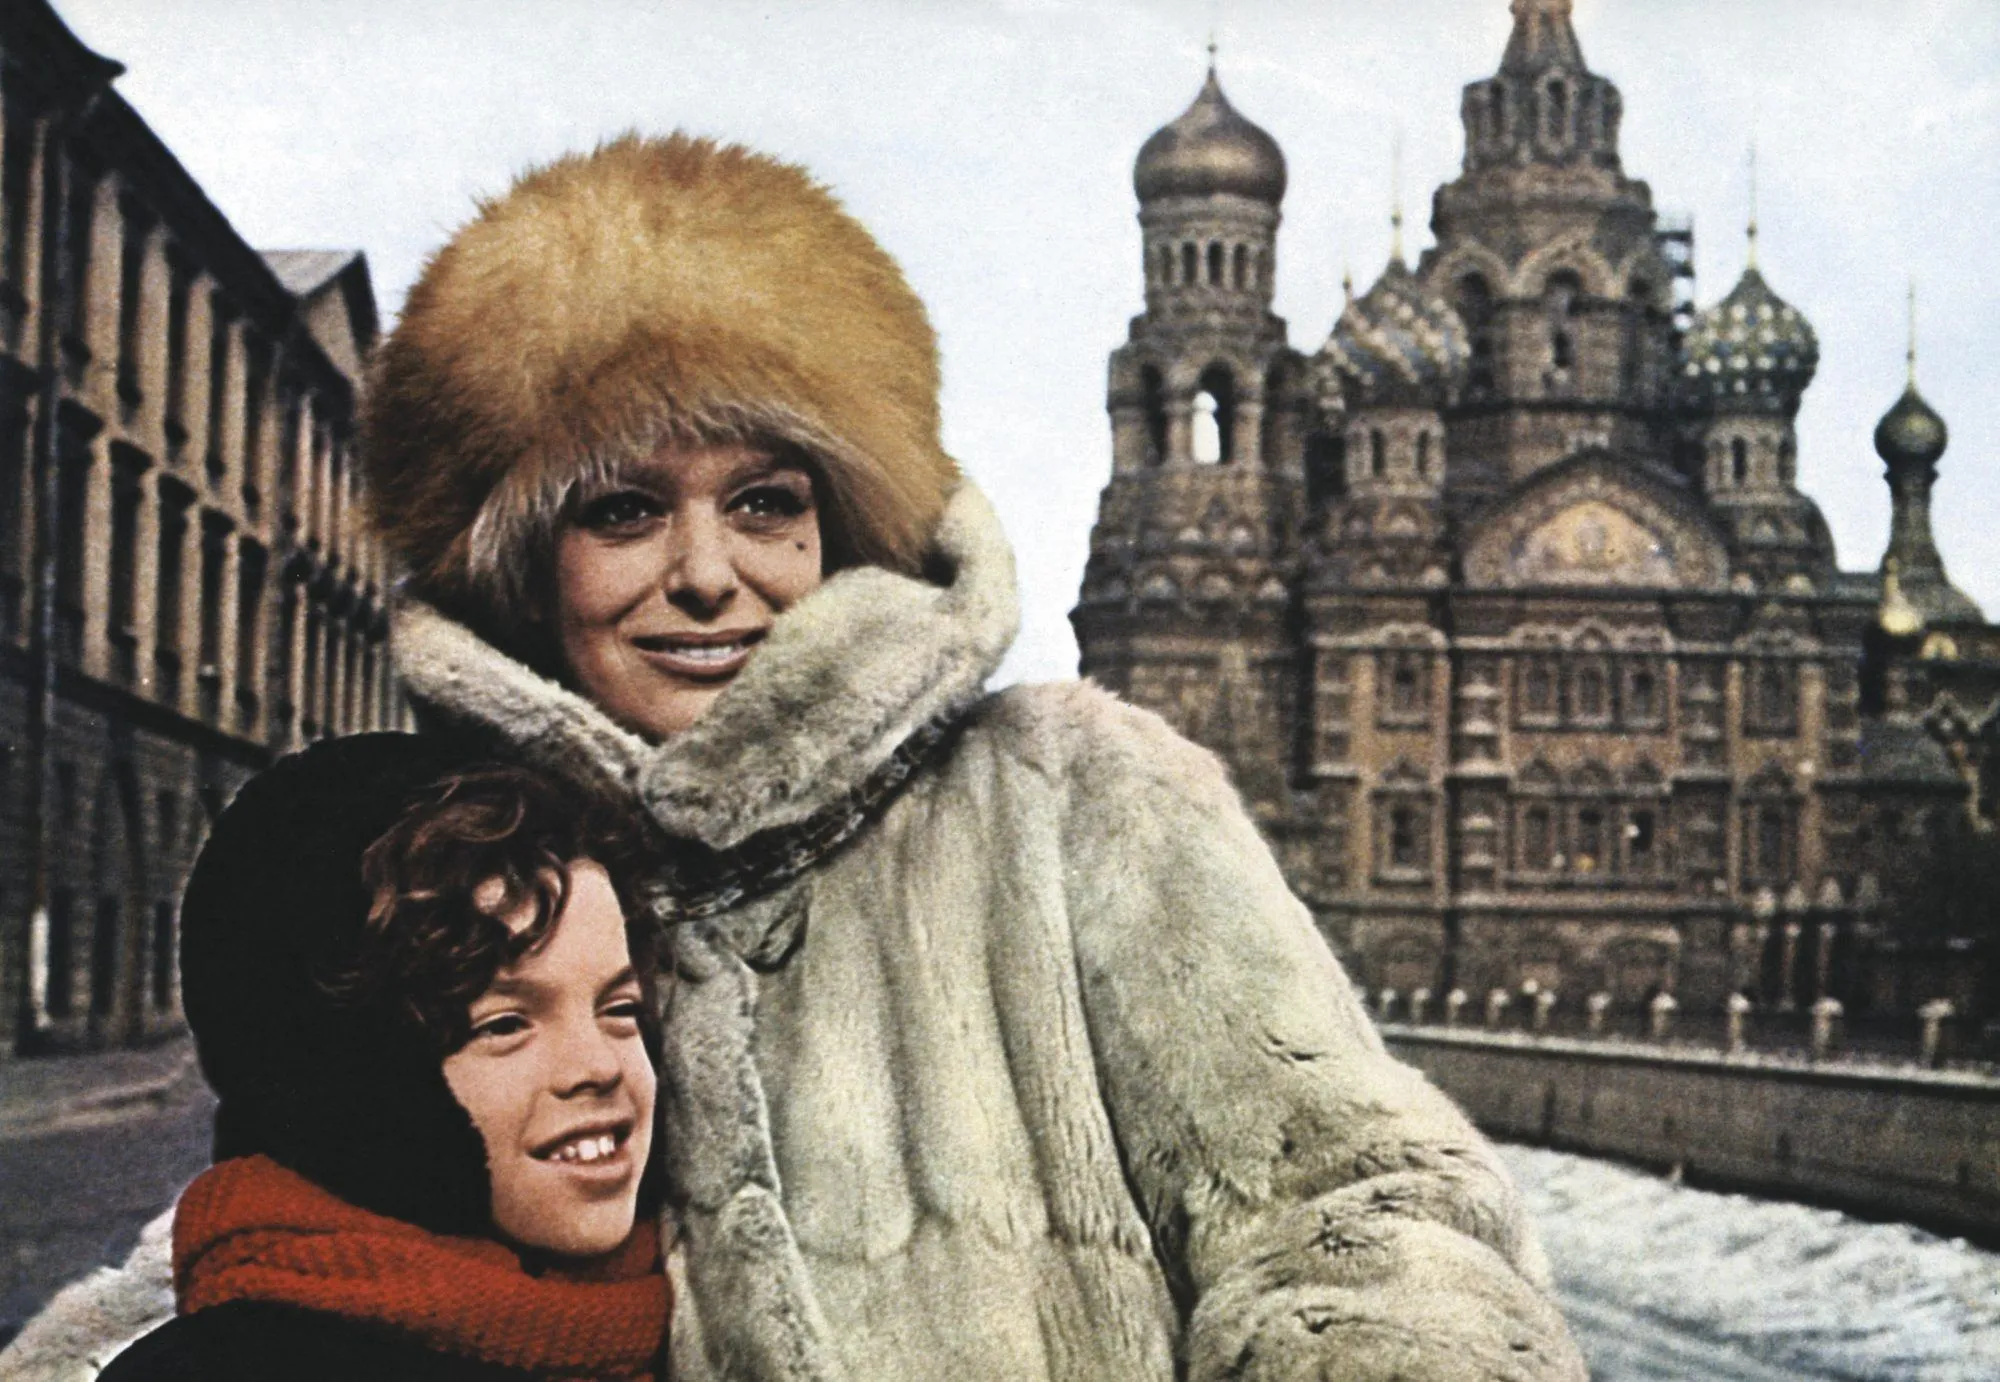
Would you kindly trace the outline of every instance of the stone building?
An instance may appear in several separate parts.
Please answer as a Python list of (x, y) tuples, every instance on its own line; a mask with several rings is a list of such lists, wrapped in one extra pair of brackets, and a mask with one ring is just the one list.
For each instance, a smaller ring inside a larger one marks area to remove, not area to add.
[(1969, 777), (1931, 730), (2000, 739), (2000, 638), (1944, 573), (1927, 514), (1945, 427), (1912, 386), (1876, 433), (1896, 505), (1892, 538), (1879, 572), (1841, 571), (1819, 509), (1798, 487), (1794, 420), (1819, 358), (1812, 328), (1750, 262), (1727, 296), (1701, 311), (1689, 299), (1692, 232), (1664, 221), (1619, 159), (1620, 93), (1585, 65), (1566, 0), (1513, 0), (1514, 28), (1496, 75), (1464, 88), (1464, 167), (1433, 199), (1434, 244), (1413, 267), (1397, 252), (1311, 356), (1293, 349), (1271, 307), (1285, 163), (1277, 143), (1228, 104), (1213, 70), (1191, 108), (1144, 143), (1136, 165), (1146, 307), (1109, 363), (1113, 463), (1074, 620), (1085, 673), (1161, 714), (1227, 760), (1298, 891), (1369, 990), (1553, 992), (1563, 1012), (1601, 991), (1627, 1012), (1671, 992), (1684, 1009), (1717, 1012), (1733, 992), (1780, 1010), (1831, 996), (1889, 1011), (1970, 986), (1963, 961), (1887, 982), (1876, 907), (1884, 858), (1915, 848), (1964, 809)]
[(0, 1056), (139, 1041), (179, 1024), (175, 955), (177, 893), (208, 819), (256, 767), (308, 738), (397, 721), (402, 714), (384, 656), (384, 559), (360, 529), (349, 453), (360, 367), (378, 328), (366, 262), (355, 252), (257, 254), (111, 84), (122, 68), (85, 48), (42, 0), (0, 5)]

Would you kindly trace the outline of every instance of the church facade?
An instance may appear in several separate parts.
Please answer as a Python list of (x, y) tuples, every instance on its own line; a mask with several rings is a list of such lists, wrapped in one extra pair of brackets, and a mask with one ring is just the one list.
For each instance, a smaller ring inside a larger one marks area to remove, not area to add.
[(1230, 107), (1213, 70), (1192, 107), (1146, 142), (1136, 165), (1146, 305), (1109, 363), (1113, 458), (1074, 622), (1084, 673), (1160, 714), (1227, 761), (1294, 885), (1364, 986), (1405, 1014), (1412, 995), (1552, 994), (1566, 1012), (1598, 993), (1628, 1013), (1671, 993), (1684, 1010), (1719, 1012), (1734, 993), (1776, 1010), (1836, 997), (1854, 1011), (1903, 1012), (1937, 996), (1977, 1002), (1963, 959), (1899, 957), (1877, 919), (1883, 870), (1965, 815), (1979, 782), (1964, 746), (1990, 725), (2000, 645), (1975, 605), (1948, 582), (1927, 511), (1946, 428), (1912, 385), (1876, 431), (1895, 501), (1894, 532), (1879, 571), (1841, 571), (1819, 509), (1798, 487), (1794, 420), (1819, 358), (1811, 325), (1750, 264), (1729, 294), (1702, 311), (1686, 300), (1692, 233), (1664, 222), (1619, 159), (1620, 94), (1585, 65), (1566, 0), (1513, 0), (1514, 28), (1497, 74), (1464, 89), (1464, 169), (1433, 200), (1434, 245), (1412, 266), (1398, 252), (1311, 355), (1293, 348), (1271, 306), (1285, 162), (1275, 140)]

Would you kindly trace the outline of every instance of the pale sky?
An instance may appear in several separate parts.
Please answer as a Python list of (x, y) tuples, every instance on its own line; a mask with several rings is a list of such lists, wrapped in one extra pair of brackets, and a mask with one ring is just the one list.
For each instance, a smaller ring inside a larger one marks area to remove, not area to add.
[[(1105, 362), (1143, 301), (1131, 163), (1147, 134), (1182, 111), (1198, 89), (1212, 29), (1229, 98), (1282, 144), (1292, 173), (1279, 242), (1277, 306), (1298, 349), (1317, 349), (1338, 312), (1344, 265), (1365, 289), (1388, 255), (1392, 143), (1400, 130), (1412, 256), (1428, 243), (1429, 196), (1459, 165), (1459, 87), (1496, 69), (1510, 22), (1501, 0), (584, 0), (54, 0), (83, 40), (129, 66), (118, 86), (254, 246), (364, 248), (389, 320), (424, 256), (520, 168), (628, 129), (709, 133), (802, 162), (832, 186), (901, 261), (941, 332), (947, 445), (995, 499), (1021, 556), (1026, 619), (1005, 679), (1073, 676), (1076, 653), (1067, 623), (1109, 458)], [(1801, 486), (1825, 508), (1844, 568), (1874, 568), (1887, 538), (1888, 501), (1869, 435), (1902, 388), (1906, 280), (1918, 280), (1921, 387), (1952, 428), (1937, 495), (1938, 538), (1952, 577), (1990, 612), (2000, 609), (2000, 310), (2000, 4), (1992, 0), (1578, 0), (1577, 26), (1588, 62), (1625, 95), (1624, 162), (1666, 212), (1694, 216), (1702, 303), (1725, 294), (1742, 268), (1748, 145), (1759, 147), (1761, 263), (1768, 281), (1817, 327), (1823, 363), (1801, 413)]]

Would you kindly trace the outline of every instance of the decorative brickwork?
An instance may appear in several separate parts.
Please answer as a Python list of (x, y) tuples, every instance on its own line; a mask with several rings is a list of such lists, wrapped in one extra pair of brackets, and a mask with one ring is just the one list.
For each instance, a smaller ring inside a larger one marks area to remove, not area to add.
[[(1267, 309), (1284, 175), (1276, 143), (1229, 107), (1213, 71), (1193, 109), (1145, 146), (1137, 173), (1148, 303), (1110, 363), (1114, 464), (1074, 620), (1085, 673), (1155, 710), (1229, 761), (1299, 890), (1364, 986), (1407, 994), (1555, 993), (1569, 1010), (1599, 991), (1633, 1011), (1670, 992), (1687, 1008), (1718, 1012), (1734, 991), (1775, 1007), (1888, 993), (1868, 967), (1899, 963), (1873, 909), (1882, 873), (1913, 840), (1908, 822), (1945, 823), (1987, 776), (2000, 731), (2000, 636), (1946, 579), (1927, 519), (1945, 428), (1912, 388), (1878, 432), (1898, 513), (1884, 573), (1842, 572), (1817, 506), (1798, 490), (1794, 417), (1819, 361), (1815, 334), (1750, 264), (1730, 294), (1703, 312), (1688, 300), (1692, 233), (1657, 216), (1648, 187), (1621, 168), (1619, 91), (1585, 66), (1567, 0), (1514, 0), (1515, 29), (1497, 74), (1465, 88), (1463, 172), (1433, 199), (1434, 245), (1411, 267), (1398, 249), (1376, 284), (1349, 298), (1322, 349), (1302, 357)], [(1230, 273), (1240, 243), (1252, 271)]]

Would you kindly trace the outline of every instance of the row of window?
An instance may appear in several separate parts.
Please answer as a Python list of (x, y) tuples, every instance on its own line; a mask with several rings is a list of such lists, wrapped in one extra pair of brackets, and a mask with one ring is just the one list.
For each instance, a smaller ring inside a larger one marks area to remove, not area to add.
[[(296, 322), (254, 323), (137, 194), (81, 161), (82, 150), (71, 149), (61, 165), (70, 183), (63, 236), (69, 283), (65, 300), (55, 305), (71, 387), (79, 386), (96, 350), (115, 348), (115, 391), (122, 422), (132, 424), (149, 402), (148, 424), (156, 423), (165, 461), (179, 465), (201, 419), (202, 463), (209, 489), (219, 494), (226, 482), (239, 486), (243, 514), (255, 522), (274, 484), (278, 511), (288, 528), (303, 528), (332, 546), (350, 482), (337, 426), (301, 371), (304, 357), (276, 343)], [(8, 326), (6, 345), (18, 350), (26, 303), (42, 272), (32, 214), (37, 173), (47, 169), (35, 115), (11, 83), (4, 93), (5, 126), (0, 129), (0, 320)], [(109, 311), (102, 322), (92, 320), (93, 278), (108, 267), (117, 270), (115, 337)], [(118, 249), (113, 267), (95, 263), (99, 215), (116, 216)]]
[[(1514, 722), (1521, 729), (1625, 729), (1656, 732), (1666, 725), (1668, 708), (1665, 664), (1657, 657), (1575, 652), (1521, 655), (1516, 658)], [(1424, 650), (1383, 652), (1378, 659), (1378, 721), (1386, 727), (1415, 727), (1429, 723), (1434, 654)], [(1785, 735), (1797, 732), (1799, 691), (1797, 663), (1773, 657), (1745, 663), (1744, 730), (1759, 734)], [(1688, 699), (1698, 701), (1708, 680), (1688, 676)]]
[(1469, 99), (1464, 112), (1472, 143), (1505, 144), (1517, 133), (1560, 148), (1575, 143), (1588, 146), (1609, 144), (1613, 140), (1618, 114), (1615, 97), (1607, 92), (1601, 102), (1599, 85), (1590, 79), (1575, 82), (1559, 75), (1516, 85), (1501, 77), (1483, 83), (1483, 99)]
[[(154, 787), (149, 800), (130, 762), (114, 767), (95, 786), (87, 813), (77, 763), (64, 757), (53, 765), (49, 810), (58, 852), (46, 912), (35, 922), (42, 930), (28, 950), (38, 959), (26, 989), (38, 1016), (54, 1026), (125, 1038), (163, 1029), (176, 1021), (177, 906), (173, 898), (209, 821), (220, 811), (225, 793), (216, 785), (199, 788), (199, 810), (184, 810), (184, 793), (173, 787)], [(0, 770), (0, 800), (11, 810), (16, 783)], [(106, 1029), (113, 1018), (121, 1021), (118, 1033)]]
[(1756, 464), (1756, 450), (1751, 440), (1741, 435), (1714, 439), (1709, 442), (1712, 484), (1741, 488), (1755, 481), (1763, 487), (1789, 485), (1794, 479), (1796, 463), (1795, 441), (1790, 435), (1781, 436), (1776, 445), (1776, 473), (1755, 473), (1767, 469)]
[[(295, 725), (308, 737), (326, 727), (388, 722), (390, 689), (379, 649), (381, 630), (367, 607), (335, 610), (344, 598), (338, 589), (307, 594), (311, 563), (296, 560), (286, 572), (272, 571), (271, 550), (252, 533), (239, 533), (229, 515), (203, 506), (187, 482), (121, 442), (109, 446), (110, 525), (106, 545), (106, 670), (112, 678), (166, 705), (250, 734), (260, 730), (269, 685), (274, 739), (282, 743)], [(69, 432), (59, 448), (54, 576), (55, 652), (73, 665), (85, 662), (90, 542), (88, 515), (94, 453), (83, 439)], [(17, 637), (26, 610), (20, 558), (24, 543), (27, 423), (19, 401), (0, 411), (0, 633)], [(141, 639), (142, 572), (150, 577), (150, 638)], [(224, 665), (234, 667), (233, 685), (223, 686)], [(150, 643), (151, 657), (141, 666), (141, 647)]]
[[(1579, 367), (1578, 342), (1586, 295), (1582, 278), (1576, 271), (1564, 268), (1551, 273), (1542, 286), (1540, 309), (1541, 388), (1547, 396), (1568, 396), (1575, 391)], [(1475, 271), (1462, 275), (1453, 288), (1453, 304), (1467, 328), (1469, 351), (1465, 388), (1468, 398), (1491, 397), (1498, 389), (1497, 297), (1485, 276)], [(1641, 340), (1628, 336), (1622, 345), (1620, 387), (1628, 393), (1637, 385), (1641, 367)], [(1651, 312), (1654, 294), (1652, 281), (1636, 275), (1627, 286), (1627, 301)]]
[[(1672, 876), (1667, 844), (1672, 832), (1672, 804), (1663, 798), (1588, 798), (1516, 799), (1511, 806), (1511, 846), (1504, 856), (1493, 853), (1493, 823), (1466, 831), (1466, 861), (1469, 867), (1491, 867), (1505, 857), (1514, 876), (1524, 881), (1659, 882)], [(1777, 885), (1790, 881), (1796, 870), (1798, 814), (1794, 801), (1771, 799), (1741, 804), (1741, 873), (1747, 883)], [(1386, 796), (1377, 804), (1377, 873), (1391, 881), (1421, 881), (1431, 873), (1433, 808), (1427, 798)], [(1697, 816), (1686, 822), (1682, 864), (1694, 871), (1720, 871), (1723, 864), (1709, 821)]]
[(1162, 243), (1154, 251), (1149, 278), (1154, 285), (1164, 288), (1205, 286), (1240, 290), (1261, 289), (1270, 282), (1271, 256), (1268, 248), (1255, 248), (1243, 242), (1227, 243), (1213, 239), (1204, 245), (1198, 242)]
[[(1267, 423), (1253, 440), (1242, 418), (1244, 395), (1231, 368), (1219, 362), (1209, 365), (1200, 375), (1188, 409), (1187, 456), (1176, 458), (1164, 378), (1159, 368), (1148, 363), (1141, 371), (1141, 403), (1146, 431), (1146, 464), (1155, 467), (1178, 459), (1203, 464), (1231, 465), (1261, 457), (1267, 465), (1275, 459), (1276, 433)], [(1280, 388), (1275, 370), (1265, 384), (1265, 398), (1276, 396)]]
[[(128, 932), (137, 919), (126, 917), (126, 900), (117, 894), (103, 894), (93, 900), (86, 973), (76, 950), (82, 919), (74, 890), (56, 887), (49, 894), (41, 1001), (43, 1014), (59, 1022), (78, 1015), (79, 978), (87, 989), (87, 1015), (98, 1022), (113, 1015), (124, 958), (134, 943)], [(140, 936), (139, 973), (144, 1003), (155, 1017), (168, 1017), (175, 1009), (176, 937), (176, 906), (171, 900), (155, 900)]]

